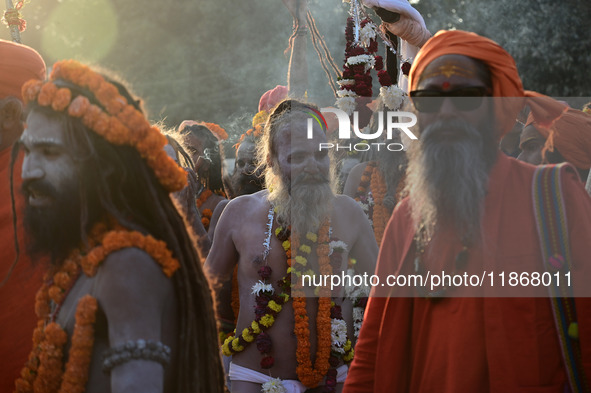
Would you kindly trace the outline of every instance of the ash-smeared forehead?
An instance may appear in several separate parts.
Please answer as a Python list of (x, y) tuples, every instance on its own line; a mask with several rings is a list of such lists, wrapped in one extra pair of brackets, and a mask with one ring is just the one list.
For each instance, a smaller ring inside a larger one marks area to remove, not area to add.
[(485, 86), (492, 87), (491, 74), (487, 66), (481, 61), (468, 56), (462, 55), (451, 54), (441, 56), (433, 60), (424, 70), (419, 79), (419, 85), (423, 85), (426, 80), (433, 79), (448, 79), (452, 78), (471, 79), (477, 79), (484, 83)]

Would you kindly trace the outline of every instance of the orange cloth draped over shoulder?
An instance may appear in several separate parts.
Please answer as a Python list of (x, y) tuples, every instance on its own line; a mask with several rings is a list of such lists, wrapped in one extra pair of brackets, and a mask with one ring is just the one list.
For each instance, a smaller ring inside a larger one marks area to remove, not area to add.
[[(552, 134), (547, 128), (540, 127), (534, 118), (530, 113), (526, 122), (525, 126), (532, 125), (536, 128), (541, 135), (546, 139), (553, 135), (552, 146), (556, 148), (568, 162), (580, 169), (587, 169), (591, 168), (591, 115), (572, 109), (564, 113), (555, 123), (553, 127), (556, 133)], [(547, 145), (544, 151), (547, 150), (553, 151), (552, 147)], [(585, 120), (582, 125), (580, 120), (582, 116)]]
[[(409, 83), (411, 91), (416, 89), (423, 71), (433, 60), (444, 55), (454, 54), (467, 56), (481, 61), (488, 66), (492, 76), (493, 97), (504, 97), (504, 100), (495, 100), (495, 112), (499, 123), (499, 139), (509, 131), (514, 126), (517, 115), (524, 105), (529, 105), (537, 127), (547, 130), (548, 135), (546, 149), (552, 149), (553, 144), (560, 133), (556, 123), (564, 118), (565, 127), (579, 129), (581, 133), (589, 134), (589, 116), (545, 95), (532, 91), (524, 90), (515, 62), (511, 55), (495, 42), (489, 39), (476, 34), (459, 30), (449, 31), (442, 30), (436, 34), (422, 47), (414, 61), (409, 76)], [(589, 168), (591, 164), (591, 157), (580, 158), (585, 162), (583, 168)], [(576, 143), (581, 138), (573, 139), (570, 143)], [(572, 162), (576, 167), (578, 163)]]

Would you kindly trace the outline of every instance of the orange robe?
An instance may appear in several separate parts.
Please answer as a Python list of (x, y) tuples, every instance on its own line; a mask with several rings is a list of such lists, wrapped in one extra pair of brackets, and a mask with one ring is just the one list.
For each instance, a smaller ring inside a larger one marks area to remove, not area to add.
[[(549, 298), (522, 298), (466, 297), (442, 299), (436, 302), (416, 297), (372, 297), (368, 304), (354, 359), (344, 389), (344, 393), (373, 392), (410, 392), (414, 393), (437, 392), (480, 392), (503, 393), (508, 392), (562, 393), (567, 382)], [(531, 189), (534, 167), (500, 154), (490, 176), (488, 195), (485, 200), (483, 226), (484, 245), (470, 251), (467, 272), (498, 267), (506, 271), (544, 271), (534, 216)], [(575, 173), (563, 177), (562, 186), (565, 197), (573, 265), (572, 272), (573, 284), (588, 288), (591, 277), (591, 201)], [(382, 279), (389, 274), (412, 274), (414, 257), (413, 234), (408, 203), (406, 199), (396, 209), (388, 225), (379, 256), (377, 270)], [(576, 298), (583, 365), (586, 375), (591, 376), (591, 298)], [(425, 263), (434, 271), (453, 270), (445, 261), (452, 261), (461, 247), (459, 241), (444, 233), (435, 253), (431, 247)]]
[[(19, 192), (21, 181), (20, 176), (22, 156), (15, 165), (15, 193), (17, 213), (19, 220), (19, 244), (21, 251), (19, 261), (6, 284), (0, 288), (0, 392), (12, 392), (15, 386), (14, 382), (19, 375), (31, 350), (32, 344), (32, 333), (37, 321), (34, 311), (35, 295), (42, 282), (43, 269), (39, 266), (33, 266), (24, 250), (22, 220), (24, 201)], [(5, 278), (15, 257), (13, 222), (9, 180), (10, 172), (9, 165), (11, 148), (0, 151), (0, 237), (1, 241), (0, 252), (0, 281)]]

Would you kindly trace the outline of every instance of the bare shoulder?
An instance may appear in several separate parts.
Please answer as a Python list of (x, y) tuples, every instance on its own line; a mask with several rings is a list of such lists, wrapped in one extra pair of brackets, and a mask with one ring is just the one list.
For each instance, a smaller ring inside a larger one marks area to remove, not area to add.
[(267, 195), (268, 195), (268, 190), (263, 190), (252, 194), (240, 196), (229, 201), (225, 208), (221, 220), (228, 215), (234, 219), (239, 218), (246, 218), (260, 215), (260, 212), (268, 210), (269, 206)]
[(96, 287), (97, 296), (107, 304), (117, 305), (127, 300), (141, 303), (159, 301), (163, 301), (174, 292), (172, 281), (164, 273), (160, 265), (146, 252), (138, 248), (126, 248), (114, 252), (108, 255), (99, 268), (96, 277), (97, 282)]
[(347, 214), (356, 214), (360, 213), (363, 214), (363, 211), (358, 203), (354, 199), (347, 195), (336, 195), (335, 202), (335, 208), (337, 212), (341, 212), (342, 215), (344, 211)]

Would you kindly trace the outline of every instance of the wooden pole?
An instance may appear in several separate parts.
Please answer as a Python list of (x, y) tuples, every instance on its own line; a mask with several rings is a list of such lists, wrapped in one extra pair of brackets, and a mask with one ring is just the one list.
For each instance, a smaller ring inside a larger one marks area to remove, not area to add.
[[(14, 24), (9, 24), (9, 27), (11, 34), (12, 41), (17, 43), (21, 43), (21, 39), (19, 30), (19, 26)], [(7, 11), (12, 10), (14, 10), (14, 6), (12, 2), (12, 0), (5, 0), (6, 4), (6, 7)]]

